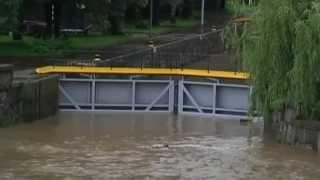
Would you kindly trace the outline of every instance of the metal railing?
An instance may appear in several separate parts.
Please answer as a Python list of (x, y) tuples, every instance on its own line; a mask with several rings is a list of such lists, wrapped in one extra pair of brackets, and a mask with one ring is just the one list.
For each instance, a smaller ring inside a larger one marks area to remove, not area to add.
[(182, 68), (194, 62), (201, 61), (206, 61), (210, 55), (223, 52), (224, 43), (223, 42), (223, 30), (222, 29), (199, 35), (195, 35), (191, 37), (184, 38), (180, 40), (163, 44), (158, 46), (154, 44), (152, 44), (147, 48), (131, 53), (107, 59), (101, 61), (96, 64), (98, 66), (137, 67), (155, 67), (178, 68)]

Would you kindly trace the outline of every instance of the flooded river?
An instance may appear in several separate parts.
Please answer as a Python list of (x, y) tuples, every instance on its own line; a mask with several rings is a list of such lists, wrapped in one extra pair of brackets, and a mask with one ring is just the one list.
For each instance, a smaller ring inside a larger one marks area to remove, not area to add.
[(320, 156), (311, 151), (292, 148), (263, 139), (262, 122), (257, 122), (242, 124), (238, 121), (223, 119), (202, 118), (189, 116), (179, 117), (173, 115), (159, 114), (134, 114), (112, 113), (105, 114), (75, 113), (61, 113), (55, 117), (30, 124), (21, 124), (12, 128), (0, 129), (0, 180), (12, 179), (17, 180), (83, 180), (128, 179), (189, 179), (246, 180), (250, 179), (255, 180), (287, 179), (294, 180), (320, 180)]

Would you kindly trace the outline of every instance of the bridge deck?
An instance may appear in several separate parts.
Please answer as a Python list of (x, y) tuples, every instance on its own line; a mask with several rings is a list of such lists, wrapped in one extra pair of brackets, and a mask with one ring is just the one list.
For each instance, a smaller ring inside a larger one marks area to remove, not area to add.
[(50, 74), (61, 73), (72, 74), (76, 73), (91, 74), (110, 74), (133, 75), (153, 75), (176, 76), (190, 76), (199, 77), (220, 78), (231, 79), (244, 80), (248, 79), (248, 74), (244, 72), (219, 71), (214, 70), (196, 69), (192, 69), (170, 68), (149, 68), (127, 67), (101, 67), (79, 66), (44, 66), (46, 67), (37, 68), (36, 71), (39, 74)]

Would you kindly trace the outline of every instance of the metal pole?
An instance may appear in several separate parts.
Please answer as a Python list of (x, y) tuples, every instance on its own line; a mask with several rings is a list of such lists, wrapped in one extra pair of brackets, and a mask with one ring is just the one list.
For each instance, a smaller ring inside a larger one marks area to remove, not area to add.
[(202, 0), (201, 9), (201, 34), (205, 33), (204, 32), (204, 22), (205, 24), (204, 20), (205, 21), (204, 17), (205, 9), (205, 0)]
[(53, 37), (55, 32), (54, 33), (55, 29), (55, 23), (56, 25), (55, 18), (55, 6), (53, 2), (52, 1), (51, 8), (51, 39)]
[(152, 35), (153, 21), (153, 0), (150, 0), (150, 20), (149, 24), (150, 22), (149, 27), (149, 38), (152, 39)]

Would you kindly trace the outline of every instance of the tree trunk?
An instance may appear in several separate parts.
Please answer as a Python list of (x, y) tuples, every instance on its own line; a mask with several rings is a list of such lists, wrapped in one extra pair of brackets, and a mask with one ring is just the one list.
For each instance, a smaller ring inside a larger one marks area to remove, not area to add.
[(23, 38), (23, 34), (22, 36), (23, 32), (23, 5), (24, 1), (21, 1), (21, 4), (18, 5), (17, 14), (17, 20), (16, 24), (17, 23), (14, 30), (12, 34), (12, 39), (15, 40), (22, 40)]
[(188, 19), (186, 18), (191, 18), (192, 16), (193, 10), (192, 5), (192, 1), (190, 0), (184, 0), (184, 6), (182, 12), (182, 17)]
[(44, 2), (45, 11), (46, 27), (45, 39), (46, 38), (51, 37), (52, 35), (52, 23), (53, 25), (52, 19), (51, 4), (50, 2), (46, 2), (45, 4)]
[(158, 26), (160, 23), (160, 0), (153, 0), (153, 16), (152, 14), (153, 18), (153, 24), (154, 26)]
[(110, 29), (112, 34), (124, 34), (124, 27), (125, 13), (127, 6), (127, 1), (125, 0), (112, 0), (111, 3), (111, 13), (110, 17), (111, 29)]
[(173, 3), (171, 5), (170, 20), (173, 24), (174, 23), (176, 22), (176, 18), (177, 4)]

